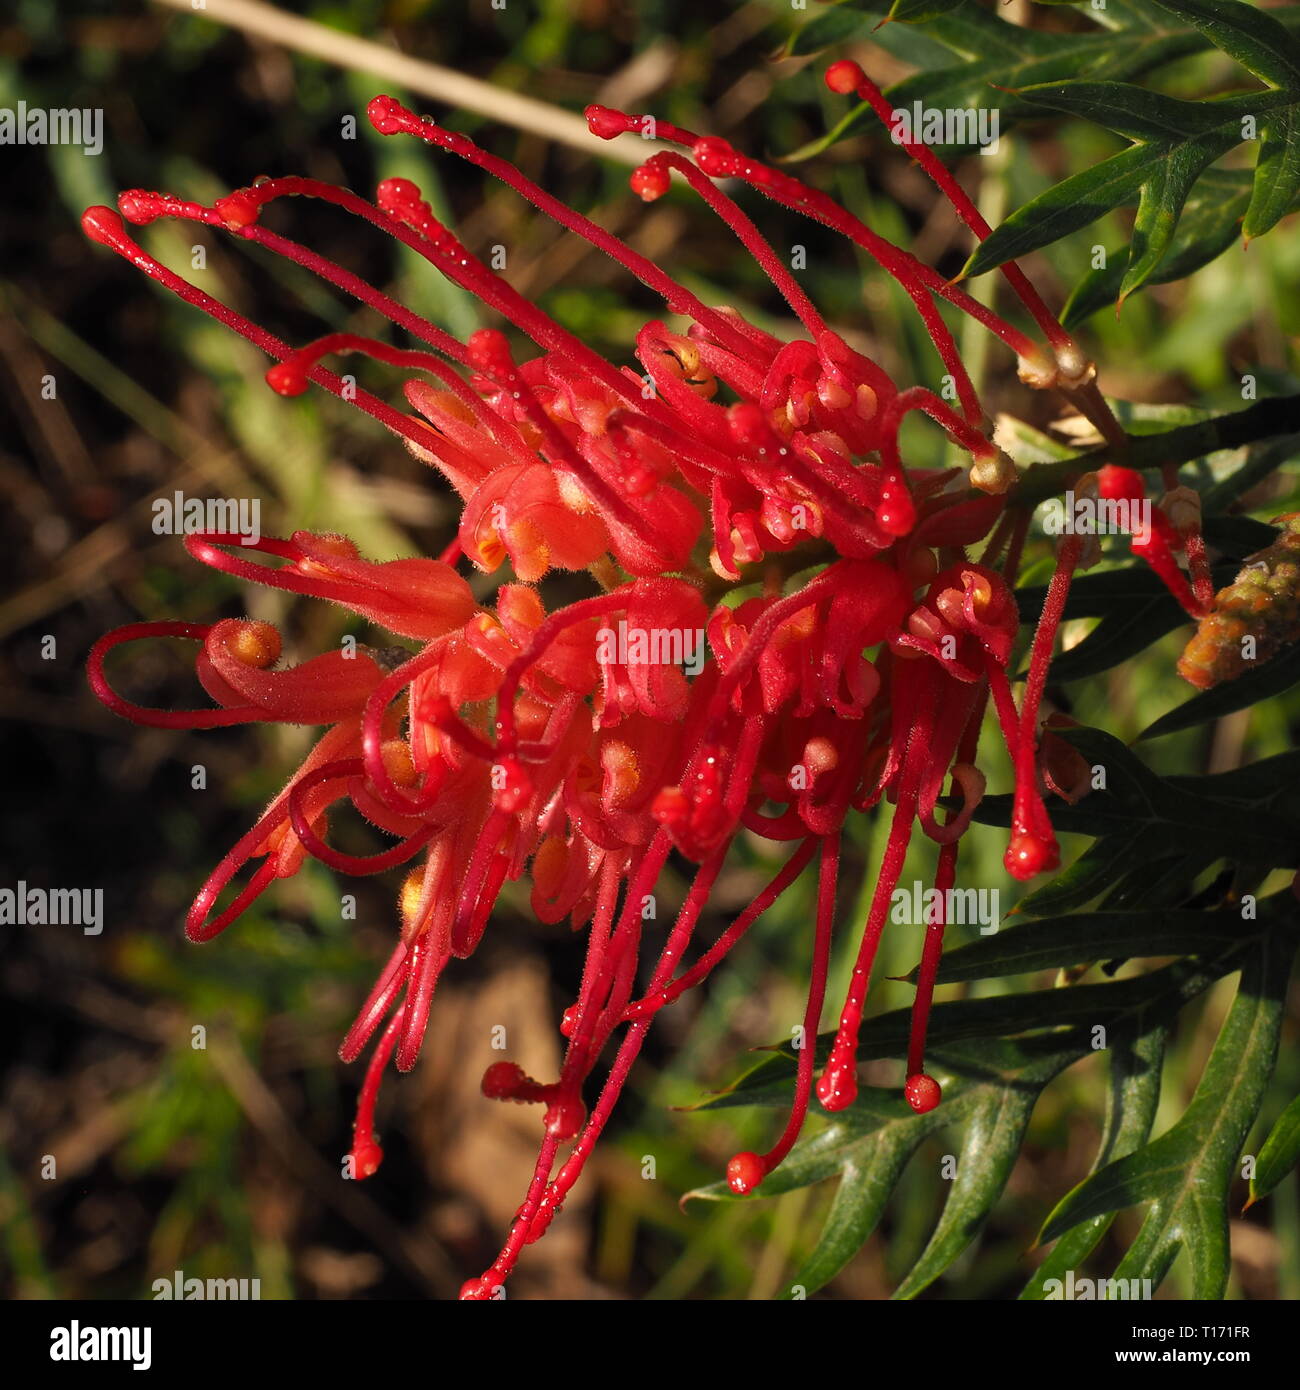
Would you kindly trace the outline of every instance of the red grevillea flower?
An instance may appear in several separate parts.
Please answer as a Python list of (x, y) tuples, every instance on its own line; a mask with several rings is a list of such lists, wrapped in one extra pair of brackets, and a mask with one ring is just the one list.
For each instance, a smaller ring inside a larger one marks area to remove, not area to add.
[[(815, 1035), (825, 1002), (843, 829), (849, 815), (888, 802), (889, 834), (828, 1061), (802, 1050), (790, 1122), (767, 1153), (736, 1155), (726, 1172), (737, 1193), (756, 1189), (794, 1145), (813, 1095), (831, 1112), (855, 1099), (857, 1038), (890, 901), (915, 830), (937, 844), (935, 887), (954, 884), (960, 840), (985, 789), (974, 755), (990, 699), (1016, 771), (1007, 871), (1024, 880), (1059, 863), (1042, 789), (1076, 795), (1068, 745), (1039, 731), (1039, 706), (1071, 576), (1088, 559), (1080, 536), (1064, 538), (1017, 705), (1008, 679), (1019, 618), (1012, 592), (1030, 510), (1015, 504), (1015, 467), (988, 436), (986, 416), (935, 299), (966, 311), (1012, 349), (1027, 383), (1060, 389), (1118, 446), (1124, 439), (1092, 381), (1095, 372), (1014, 264), (1003, 271), (1043, 341), (1029, 336), (813, 189), (712, 139), (657, 121), (654, 132), (670, 145), (632, 175), (633, 190), (652, 201), (679, 175), (726, 224), (784, 295), (803, 333), (781, 342), (731, 309), (708, 307), (652, 263), (466, 138), (379, 96), (368, 113), (380, 133), (409, 135), (479, 166), (634, 273), (688, 326), (649, 322), (636, 337), (638, 369), (614, 366), (523, 298), (439, 223), (411, 181), (384, 180), (374, 201), (303, 177), (264, 178), (207, 206), (139, 189), (84, 214), (87, 234), (269, 353), (271, 387), (292, 396), (314, 383), (354, 401), (445, 477), (463, 501), (458, 540), (442, 558), (370, 562), (345, 537), (299, 533), (250, 545), (222, 533), (188, 537), (190, 555), (235, 577), (342, 604), (409, 645), (328, 654), (279, 670), (280, 634), (260, 621), (136, 623), (104, 636), (89, 656), (90, 683), (108, 707), (141, 724), (184, 729), (273, 720), (324, 729), (311, 754), (198, 893), (186, 926), (194, 941), (220, 933), (272, 882), (314, 857), (346, 874), (370, 874), (418, 859), (401, 888), (399, 939), (340, 1050), (351, 1061), (373, 1040), (351, 1148), (354, 1177), (371, 1175), (383, 1158), (372, 1127), (381, 1073), (415, 1065), (443, 969), (476, 949), (504, 883), (527, 879), (536, 916), (589, 932), (582, 984), (560, 1027), (568, 1046), (558, 1077), (537, 1082), (509, 1061), (487, 1069), (484, 1095), (544, 1107), (536, 1172), (498, 1258), (463, 1296), (490, 1298), (560, 1207), (604, 1127), (655, 1014), (707, 976), (763, 912), (815, 861), (818, 889), (805, 1027)], [(911, 296), (956, 387), (956, 408), (921, 386), (904, 388), (832, 330), (753, 223), (715, 181), (736, 179), (848, 236)], [(198, 221), (281, 254), (386, 317), (422, 346), (403, 349), (342, 332), (293, 348), (150, 258), (126, 229), (163, 217)], [(328, 259), (263, 224), (285, 196), (324, 200), (388, 232), (519, 330), (539, 351), (521, 360), (502, 331), (483, 329), (462, 343)], [(181, 712), (138, 707), (117, 694), (104, 669), (113, 648), (154, 636), (197, 641), (196, 672), (215, 707)], [(783, 868), (702, 952), (695, 929), (733, 841), (744, 830), (791, 847)], [(1210, 601), (1196, 509), (1178, 492), (1141, 546), (1192, 613)], [(904, 1092), (918, 1113), (939, 1104), (940, 1086), (924, 1070), (926, 1025), (945, 925), (926, 929)], [(900, 454), (899, 426), (912, 411), (927, 413), (970, 460), (968, 471), (907, 468)], [(676, 921), (650, 942), (642, 908), (674, 848), (697, 866)], [(341, 381), (324, 360), (362, 352), (406, 373), (406, 411)], [(396, 841), (389, 850), (361, 859), (328, 844), (329, 809), (343, 799)], [(970, 200), (927, 148), (908, 147), (977, 237), (989, 230)], [(548, 612), (536, 585), (552, 570), (588, 571), (593, 594)], [(886, 101), (854, 63), (835, 63), (826, 80), (889, 117)], [(456, 568), (462, 561), (484, 572), (509, 564), (515, 579), (480, 606)], [(589, 125), (605, 139), (645, 129), (648, 118), (591, 107)], [(1077, 486), (1139, 498), (1141, 476), (1115, 467)], [(718, 597), (758, 577), (760, 592), (732, 606)], [(1197, 583), (1192, 593), (1172, 554), (1186, 548)], [(586, 1082), (612, 1050), (601, 1087)]]

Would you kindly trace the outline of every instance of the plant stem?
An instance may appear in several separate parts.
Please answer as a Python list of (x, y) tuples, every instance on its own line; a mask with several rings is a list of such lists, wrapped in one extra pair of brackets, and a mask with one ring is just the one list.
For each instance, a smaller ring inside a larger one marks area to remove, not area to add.
[(1108, 444), (1076, 457), (1031, 465), (1023, 474), (1014, 494), (1017, 503), (1032, 505), (1065, 489), (1074, 478), (1110, 462), (1141, 470), (1189, 462), (1218, 451), (1234, 448), (1300, 429), (1300, 394), (1262, 400), (1246, 409), (1154, 434), (1128, 437), (1127, 447), (1122, 450)]

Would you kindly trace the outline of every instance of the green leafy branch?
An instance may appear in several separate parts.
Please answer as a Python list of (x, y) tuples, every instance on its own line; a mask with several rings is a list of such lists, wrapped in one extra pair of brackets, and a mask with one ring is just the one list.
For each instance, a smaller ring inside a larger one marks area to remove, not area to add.
[[(868, 32), (875, 41), (904, 57), (923, 58), (918, 35), (948, 51), (957, 62), (926, 66), (887, 93), (900, 109), (917, 100), (930, 109), (994, 108), (1002, 129), (1051, 113), (1091, 121), (1130, 141), (1126, 148), (1050, 187), (1011, 214), (975, 249), (961, 273), (969, 278), (1049, 245), (1120, 207), (1137, 206), (1130, 246), (1113, 250), (1078, 284), (1065, 309), (1066, 327), (1146, 286), (1183, 277), (1223, 253), (1240, 234), (1246, 242), (1269, 231), (1300, 204), (1300, 13), (1292, 6), (1265, 13), (1242, 0), (1114, 0), (1090, 15), (1103, 27), (1081, 34), (1018, 28), (969, 0), (944, 5), (917, 3), (887, 16), (899, 23), (872, 30), (862, 17), (885, 11), (877, 0), (842, 0), (796, 33), (789, 50), (800, 54)], [(1184, 57), (1212, 48), (1228, 55), (1264, 87), (1204, 100), (1183, 100), (1135, 82)], [(807, 157), (861, 129), (871, 115), (864, 103), (793, 157)], [(1211, 167), (1242, 143), (1259, 146), (1253, 171)], [(970, 146), (938, 146), (954, 154)]]

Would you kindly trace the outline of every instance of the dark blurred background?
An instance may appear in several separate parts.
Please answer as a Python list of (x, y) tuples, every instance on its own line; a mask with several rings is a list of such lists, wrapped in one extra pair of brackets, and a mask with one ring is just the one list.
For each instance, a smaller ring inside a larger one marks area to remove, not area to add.
[[(524, 1190), (539, 1129), (536, 1110), (487, 1103), (477, 1093), (493, 1025), (509, 1028), (512, 1058), (543, 1075), (558, 1059), (556, 1021), (577, 987), (582, 941), (532, 921), (524, 898), (508, 897), (478, 955), (445, 979), (419, 1068), (387, 1083), (379, 1112), (387, 1161), (367, 1184), (339, 1181), (360, 1070), (337, 1062), (336, 1045), (393, 939), (396, 876), (339, 883), (317, 864), (277, 887), (221, 939), (195, 948), (180, 935), (188, 900), (303, 754), (305, 730), (231, 730), (200, 734), (137, 729), (102, 711), (84, 687), (84, 654), (103, 630), (141, 618), (251, 615), (281, 624), (300, 655), (334, 646), (347, 627), (333, 610), (240, 586), (188, 560), (177, 538), (153, 534), (151, 502), (174, 493), (261, 498), (264, 531), (346, 531), (373, 557), (439, 552), (455, 528), (444, 486), (375, 425), (321, 394), (285, 402), (264, 387), (262, 355), (165, 294), (78, 231), (79, 212), (127, 187), (161, 188), (206, 201), (263, 173), (305, 173), (369, 193), (379, 177), (413, 176), (473, 250), (505, 246), (513, 284), (615, 361), (628, 362), (637, 326), (662, 310), (632, 278), (469, 166), (369, 132), (364, 103), (383, 89), (439, 114), (665, 265), (709, 302), (743, 304), (780, 329), (784, 306), (718, 223), (679, 190), (649, 209), (626, 191), (627, 166), (607, 147), (553, 139), (589, 101), (652, 111), (774, 157), (815, 137), (840, 113), (813, 64), (778, 57), (798, 13), (783, 3), (431, 0), (310, 0), (279, 6), (333, 31), (339, 61), (327, 61), (169, 5), (18, 1), (0, 17), (0, 106), (103, 108), (105, 149), (0, 146), (6, 198), (0, 211), (0, 529), (5, 884), (103, 888), (106, 929), (0, 927), (0, 1268), (8, 1297), (143, 1298), (159, 1276), (260, 1278), (262, 1298), (446, 1297), (490, 1259)], [(812, 1242), (830, 1194), (824, 1187), (759, 1204), (677, 1204), (682, 1192), (716, 1180), (729, 1153), (769, 1142), (773, 1117), (680, 1112), (744, 1067), (746, 1049), (784, 1037), (803, 1006), (810, 896), (771, 912), (707, 993), (662, 1019), (607, 1142), (548, 1240), (529, 1250), (512, 1293), (553, 1297), (770, 1298)], [(1241, 371), (1283, 385), (1296, 328), (1300, 238), (1287, 229), (1088, 325), (1107, 392), (1129, 399), (1235, 405)], [(1103, 1071), (1090, 1062), (1054, 1083), (1037, 1112), (1020, 1166), (986, 1233), (929, 1297), (1014, 1297), (1038, 1223), (1055, 1198), (1086, 1171), (1098, 1131)], [(181, 268), (204, 246), (203, 287), (293, 341), (372, 321), (295, 270), (188, 224), (159, 224), (140, 235), (153, 254)], [(775, 244), (805, 244), (813, 296), (903, 382), (936, 376), (933, 354), (892, 290), (819, 228), (746, 200)], [(921, 175), (874, 134), (835, 146), (808, 176), (952, 274), (967, 244)], [(344, 215), (304, 201), (276, 224), (462, 336), (491, 317)], [(828, 1293), (843, 1298), (883, 1298), (924, 1242), (942, 1192), (936, 1164), (919, 1157), (893, 1198), (883, 1227)], [(959, 167), (993, 217), (1114, 144), (1102, 131), (1020, 132), (998, 160), (971, 158)], [(1295, 1179), (1268, 1209), (1234, 1225), (1234, 1294), (1297, 1296)], [(1076, 695), (1075, 715), (1128, 737), (1177, 696), (1173, 643)], [(561, 118), (553, 133), (491, 98), (457, 111), (372, 69), (353, 37), (543, 102)], [(1166, 771), (1222, 768), (1287, 747), (1288, 706), (1162, 742)], [(147, 705), (197, 702), (177, 655), (150, 643), (119, 669), (128, 692)], [(1166, 1092), (1188, 1096), (1231, 992), (1218, 987), (1186, 1013)], [(1055, 304), (1085, 269), (1091, 241), (1123, 239), (1119, 220), (1039, 256), (1031, 267)], [(979, 359), (991, 403), (1045, 429), (1047, 403), (1024, 394), (1002, 354)], [(720, 885), (719, 912), (749, 901), (765, 863), (754, 849)], [(853, 48), (882, 83), (906, 73), (907, 38)], [(974, 837), (975, 882), (995, 882), (1000, 847), (995, 833)], [(896, 938), (880, 969), (898, 976), (915, 964), (919, 942)], [(1021, 23), (1084, 24), (1062, 9), (1021, 6)], [(1284, 509), (1286, 478), (1253, 501), (1262, 516)], [(1275, 1085), (1289, 1097), (1300, 1079), (1292, 1048)], [(366, 384), (399, 400), (394, 378), (364, 367)], [(1200, 84), (1216, 74), (1210, 57), (1174, 77)], [(859, 871), (873, 859), (869, 825), (851, 850)], [(908, 1003), (908, 988), (884, 981), (883, 1006)], [(340, 920), (339, 892), (358, 895), (357, 921)], [(1116, 1223), (1111, 1254), (1133, 1234), (1131, 1215)]]

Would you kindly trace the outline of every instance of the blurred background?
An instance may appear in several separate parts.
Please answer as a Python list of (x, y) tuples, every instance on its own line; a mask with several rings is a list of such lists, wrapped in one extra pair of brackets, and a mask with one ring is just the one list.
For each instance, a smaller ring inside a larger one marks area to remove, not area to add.
[[(251, 592), (187, 559), (178, 538), (153, 534), (153, 500), (174, 494), (261, 498), (263, 531), (347, 531), (372, 558), (439, 553), (455, 529), (445, 487), (375, 424), (320, 393), (285, 401), (265, 388), (261, 354), (171, 298), (78, 231), (80, 210), (138, 186), (206, 201), (261, 174), (303, 173), (370, 193), (380, 177), (412, 176), (473, 251), (504, 246), (511, 283), (616, 363), (630, 362), (636, 328), (662, 310), (632, 278), (471, 167), (369, 131), (365, 101), (386, 90), (446, 119), (671, 270), (708, 303), (735, 303), (781, 332), (784, 306), (720, 224), (679, 189), (649, 208), (627, 192), (628, 165), (611, 148), (570, 135), (587, 102), (647, 110), (774, 158), (820, 135), (844, 109), (820, 82), (821, 62), (779, 56), (803, 12), (779, 0), (303, 0), (277, 8), (324, 26), (330, 57), (220, 21), (218, 5), (17, 1), (0, 16), (0, 106), (101, 108), (105, 149), (0, 146), (6, 196), (0, 215), (0, 481), (4, 883), (103, 888), (106, 929), (0, 927), (0, 1285), (8, 1297), (147, 1298), (158, 1277), (259, 1278), (262, 1298), (446, 1298), (491, 1258), (525, 1187), (540, 1127), (536, 1110), (482, 1100), (482, 1068), (504, 1054), (541, 1076), (556, 1066), (559, 1014), (575, 995), (583, 941), (532, 920), (524, 897), (507, 895), (477, 956), (448, 972), (418, 1069), (386, 1083), (379, 1115), (385, 1166), (364, 1185), (339, 1180), (361, 1068), (338, 1063), (336, 1045), (391, 946), (397, 876), (342, 882), (312, 862), (207, 946), (186, 945), (180, 927), (192, 895), (303, 754), (306, 730), (138, 730), (91, 699), (82, 672), (88, 646), (107, 628), (139, 619), (253, 616), (280, 624), (301, 656), (338, 645), (344, 615), (273, 592)], [(766, 916), (710, 987), (663, 1015), (586, 1182), (519, 1269), (512, 1297), (771, 1298), (814, 1241), (833, 1183), (765, 1202), (678, 1204), (683, 1192), (716, 1181), (730, 1153), (772, 1142), (773, 1114), (686, 1110), (748, 1067), (747, 1050), (788, 1037), (804, 1006), (812, 891), (806, 884)], [(1241, 374), (1290, 391), (1300, 313), (1300, 237), (1282, 229), (1086, 325), (1106, 393), (1131, 401), (1239, 408)], [(986, 1231), (926, 1298), (1013, 1298), (1032, 1268), (1034, 1232), (1057, 1197), (1087, 1172), (1099, 1131), (1105, 1070), (1090, 1059), (1047, 1088), (1018, 1167)], [(742, 198), (776, 246), (806, 246), (804, 282), (833, 323), (903, 382), (937, 380), (938, 362), (902, 298), (844, 244), (768, 203)], [(150, 252), (182, 269), (204, 248), (203, 287), (291, 341), (370, 322), (306, 275), (192, 225), (171, 223), (140, 234)], [(879, 133), (841, 142), (800, 173), (952, 275), (969, 244), (921, 174)], [(331, 209), (288, 205), (276, 224), (461, 336), (494, 319), (428, 269)], [(1078, 124), (1020, 128), (996, 155), (957, 166), (991, 219), (1117, 146), (1105, 132)], [(881, 1228), (824, 1297), (882, 1299), (923, 1246), (943, 1195), (937, 1159), (956, 1139), (927, 1141), (893, 1196)], [(1172, 666), (1185, 632), (1117, 670), (1054, 695), (1077, 718), (1128, 738), (1184, 695)], [(1273, 1200), (1233, 1223), (1233, 1297), (1300, 1297), (1295, 1175)], [(1153, 745), (1160, 771), (1216, 771), (1288, 748), (1294, 697)], [(1168, 1064), (1159, 1130), (1184, 1107), (1232, 995), (1230, 979), (1185, 1010)], [(1123, 245), (1127, 225), (1113, 217), (1028, 263), (1054, 305), (1087, 270), (1091, 244)], [(1020, 388), (1005, 352), (964, 337), (991, 406), (1047, 430), (1053, 407)], [(149, 643), (121, 682), (143, 704), (196, 703), (178, 656)], [(906, 74), (925, 48), (898, 25), (848, 49), (883, 85)], [(772, 871), (759, 847), (720, 883), (712, 935)], [(974, 829), (962, 881), (1003, 888), (1001, 832)], [(855, 827), (841, 906), (846, 924), (862, 919), (855, 885), (875, 861), (876, 825)], [(1203, 92), (1230, 73), (1213, 54), (1171, 68), (1166, 89)], [(917, 962), (920, 940), (905, 929), (890, 934), (879, 974), (901, 976)], [(1294, 1019), (1264, 1120), (1300, 1087)], [(1286, 470), (1246, 501), (1264, 519), (1296, 505)], [(1012, 0), (1017, 23), (1088, 27), (1076, 13)], [(1132, 1212), (1118, 1219), (1097, 1258), (1107, 1274), (1137, 1227)], [(436, 99), (447, 70), (478, 83), (454, 109)], [(918, 427), (908, 459), (939, 462), (936, 436)], [(882, 979), (877, 1006), (906, 1006), (911, 987)], [(397, 379), (364, 365), (364, 383), (398, 401)], [(397, 73), (361, 42), (429, 65)], [(339, 893), (357, 894), (357, 921), (340, 920)], [(489, 1050), (497, 1024), (513, 1039), (509, 1054)], [(1009, 785), (990, 744), (991, 789)], [(903, 880), (930, 874), (924, 853)], [(897, 1086), (894, 1063), (872, 1079)]]

